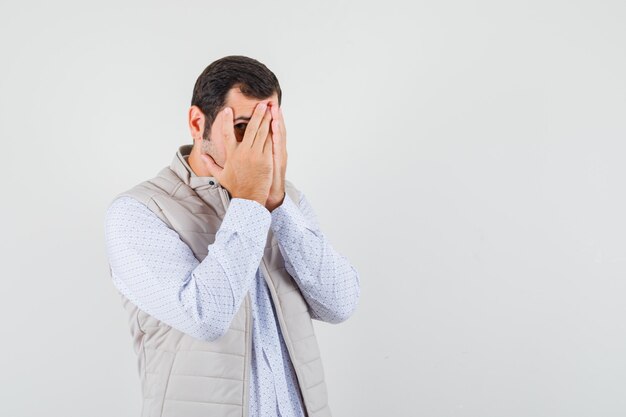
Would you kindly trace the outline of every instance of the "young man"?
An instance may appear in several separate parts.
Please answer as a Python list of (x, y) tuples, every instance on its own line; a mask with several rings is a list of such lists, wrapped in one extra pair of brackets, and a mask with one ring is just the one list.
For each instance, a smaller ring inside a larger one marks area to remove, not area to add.
[(155, 178), (143, 182), (115, 197), (106, 214), (106, 242), (112, 279), (127, 310), (142, 384), (144, 417), (273, 416), (330, 417), (322, 364), (311, 319), (338, 324), (352, 315), (359, 301), (360, 285), (358, 273), (345, 257), (336, 252), (320, 229), (314, 213), (304, 194), (285, 178), (287, 159), (285, 125), (280, 107), (282, 93), (277, 78), (265, 65), (246, 56), (228, 56), (211, 63), (196, 80), (189, 115), (189, 126), (194, 145), (181, 145), (169, 166), (162, 169)]

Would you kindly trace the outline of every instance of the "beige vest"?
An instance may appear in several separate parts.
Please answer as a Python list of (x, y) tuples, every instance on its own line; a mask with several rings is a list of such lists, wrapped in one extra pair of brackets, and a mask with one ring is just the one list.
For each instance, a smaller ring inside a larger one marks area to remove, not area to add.
[[(203, 341), (181, 332), (147, 314), (122, 295), (122, 303), (129, 314), (129, 322), (141, 380), (143, 398), (142, 417), (248, 417), (252, 334), (251, 297), (247, 294), (227, 333), (214, 342)], [(200, 262), (207, 256), (207, 245), (212, 244), (229, 205), (229, 195), (215, 177), (196, 177), (184, 157), (189, 154), (192, 145), (184, 145), (179, 148), (170, 166), (161, 170), (155, 178), (141, 183), (118, 196), (130, 196), (145, 204), (189, 246)], [(260, 267), (269, 288), (278, 320), (297, 378), (308, 417), (330, 417), (323, 367), (308, 306), (295, 282), (285, 269), (284, 260), (270, 229)], [(299, 191), (286, 180), (286, 192), (294, 202), (299, 203)]]

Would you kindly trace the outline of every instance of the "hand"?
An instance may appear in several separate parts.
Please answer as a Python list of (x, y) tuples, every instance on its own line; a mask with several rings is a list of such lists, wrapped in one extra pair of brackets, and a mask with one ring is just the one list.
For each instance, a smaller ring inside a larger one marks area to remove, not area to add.
[(270, 212), (283, 203), (285, 196), (285, 176), (287, 163), (286, 132), (282, 111), (279, 107), (274, 106), (270, 106), (272, 117), (271, 125), (273, 165), (273, 178), (267, 201), (265, 205)]
[(221, 185), (228, 190), (232, 198), (242, 198), (254, 200), (265, 206), (272, 182), (273, 165), (272, 158), (272, 139), (269, 133), (271, 118), (271, 114), (265, 103), (259, 103), (256, 107), (247, 127), (241, 143), (237, 142), (234, 130), (232, 109), (227, 107), (221, 111), (216, 119), (218, 125), (216, 130), (222, 134), (225, 147), (226, 161), (223, 168), (216, 164), (212, 157), (206, 154), (200, 155), (211, 175), (218, 179)]

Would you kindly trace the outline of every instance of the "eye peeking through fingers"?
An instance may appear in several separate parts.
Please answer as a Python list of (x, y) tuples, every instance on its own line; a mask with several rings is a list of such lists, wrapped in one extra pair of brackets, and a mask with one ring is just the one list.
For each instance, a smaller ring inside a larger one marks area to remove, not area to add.
[(234, 129), (237, 140), (237, 141), (241, 142), (245, 133), (245, 131), (247, 127), (247, 123), (238, 123), (234, 125)]

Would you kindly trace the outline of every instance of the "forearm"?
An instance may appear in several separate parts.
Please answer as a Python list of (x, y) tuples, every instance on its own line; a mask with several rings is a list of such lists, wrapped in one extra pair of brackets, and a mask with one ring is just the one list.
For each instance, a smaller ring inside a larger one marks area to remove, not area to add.
[(226, 332), (254, 278), (263, 253), (270, 221), (269, 211), (255, 201), (233, 199), (212, 244), (208, 246), (207, 256), (199, 263), (188, 246), (180, 240), (178, 233), (168, 227), (146, 207), (131, 199), (114, 205), (107, 216), (107, 247), (114, 282), (119, 290), (147, 313), (181, 331), (203, 340), (215, 340)]
[(221, 226), (216, 235), (215, 242), (209, 246), (206, 258), (196, 266), (179, 288), (182, 307), (193, 321), (206, 328), (214, 339), (227, 331), (234, 316), (237, 312), (254, 279), (263, 255), (270, 223), (270, 213), (259, 203), (251, 200), (234, 198)]
[(360, 281), (358, 273), (348, 260), (334, 249), (317, 224), (312, 211), (305, 199), (301, 200), (301, 207), (304, 206), (304, 213), (300, 211), (293, 201), (286, 197), (282, 205), (272, 213), (272, 230), (277, 239), (281, 253), (285, 261), (285, 267), (297, 283), (303, 295), (311, 308), (313, 317), (327, 322), (338, 323), (350, 317), (357, 306), (360, 295)]

